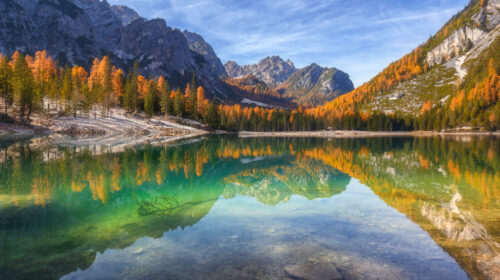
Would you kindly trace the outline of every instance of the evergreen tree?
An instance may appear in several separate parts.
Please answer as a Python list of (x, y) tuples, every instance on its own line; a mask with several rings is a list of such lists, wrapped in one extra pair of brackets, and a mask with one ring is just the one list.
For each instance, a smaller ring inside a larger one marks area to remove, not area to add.
[(12, 78), (12, 85), (14, 96), (15, 101), (20, 108), (20, 119), (23, 123), (27, 119), (29, 122), (30, 115), (34, 108), (34, 85), (33, 76), (32, 72), (27, 63), (24, 56), (20, 53), (14, 61), (14, 66)]
[(72, 99), (73, 88), (70, 69), (67, 65), (64, 69), (64, 71), (61, 92), (61, 97), (64, 99), (65, 103), (65, 112), (67, 113), (71, 110), (70, 106), (70, 102)]
[(158, 89), (160, 97), (160, 112), (166, 116), (169, 112), (169, 106), (171, 102), (170, 97), (170, 91), (168, 83), (163, 77), (160, 77), (158, 83)]
[(197, 91), (196, 86), (195, 75), (193, 72), (192, 79), (190, 86), (190, 102), (189, 102), (191, 107), (190, 109), (191, 113), (191, 117), (194, 119), (198, 119), (199, 117), (197, 97)]
[(6, 57), (0, 56), (0, 97), (2, 97), (4, 101), (4, 106), (5, 114), (9, 113), (8, 112), (8, 107), (12, 105), (13, 101), (12, 90), (12, 71), (10, 66), (9, 65), (8, 58)]
[(145, 97), (145, 104), (144, 102), (145, 112), (147, 117), (150, 117), (154, 115), (155, 107), (155, 98), (157, 95), (157, 89), (156, 85), (154, 81), (150, 81), (146, 96)]
[(102, 60), (99, 66), (99, 71), (100, 81), (102, 89), (101, 104), (103, 108), (104, 112), (102, 113), (107, 114), (112, 104), (113, 96), (112, 78), (111, 63), (109, 57), (105, 56)]
[(207, 122), (211, 127), (215, 128), (219, 128), (220, 126), (220, 117), (219, 113), (217, 109), (217, 103), (215, 99), (215, 97), (210, 103), (207, 110)]
[(127, 76), (125, 87), (124, 104), (125, 109), (129, 112), (136, 112), (138, 109), (138, 92), (137, 75), (133, 73), (129, 72)]
[(205, 93), (204, 88), (200, 86), (201, 87), (198, 87), (196, 95), (197, 107), (196, 105), (197, 114), (200, 118), (204, 118), (205, 116), (205, 110), (204, 106), (205, 98)]
[(176, 92), (175, 90), (173, 105), (173, 111), (174, 115), (178, 116), (182, 114), (183, 114), (184, 108), (184, 104), (182, 94), (180, 88), (177, 88)]

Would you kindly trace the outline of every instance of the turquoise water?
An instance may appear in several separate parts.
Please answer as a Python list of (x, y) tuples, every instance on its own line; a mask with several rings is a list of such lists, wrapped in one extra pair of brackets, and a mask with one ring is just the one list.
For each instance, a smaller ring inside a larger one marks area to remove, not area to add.
[(316, 139), (244, 139), (228, 136), (206, 138), (161, 146), (137, 146), (120, 151), (99, 147), (61, 147), (41, 144), (38, 140), (0, 144), (0, 279), (318, 279), (468, 279), (497, 279), (500, 271), (500, 140), (493, 138), (464, 138), (454, 139), (430, 138)]

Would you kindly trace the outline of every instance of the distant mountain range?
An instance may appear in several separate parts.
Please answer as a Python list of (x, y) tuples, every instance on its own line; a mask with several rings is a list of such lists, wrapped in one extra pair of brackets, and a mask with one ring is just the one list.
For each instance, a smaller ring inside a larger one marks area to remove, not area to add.
[(354, 89), (353, 83), (350, 79), (349, 75), (335, 68), (324, 68), (314, 63), (301, 69), (297, 69), (290, 60), (284, 61), (280, 56), (271, 56), (261, 60), (256, 64), (240, 66), (235, 61), (228, 61), (224, 66), (229, 77), (234, 78), (242, 78), (246, 76), (254, 76), (266, 83), (270, 87), (274, 88), (280, 93), (282, 97), (292, 99), (299, 105), (305, 105), (309, 106), (320, 105), (333, 99)]

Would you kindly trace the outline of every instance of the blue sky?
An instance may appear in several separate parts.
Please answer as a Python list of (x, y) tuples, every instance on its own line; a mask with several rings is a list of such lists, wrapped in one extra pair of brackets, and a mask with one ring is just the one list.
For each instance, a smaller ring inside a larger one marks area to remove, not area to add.
[(169, 26), (192, 31), (200, 34), (211, 44), (222, 61), (233, 60), (240, 64), (257, 63), (261, 58), (271, 55), (279, 55), (285, 59), (291, 59), (298, 68), (315, 62), (323, 66), (336, 67), (350, 74), (352, 81), (358, 86), (367, 81), (391, 62), (399, 58), (423, 42), (434, 33), (453, 15), (464, 7), (470, 0), (107, 0), (112, 4), (124, 4), (134, 9), (145, 18), (164, 18)]

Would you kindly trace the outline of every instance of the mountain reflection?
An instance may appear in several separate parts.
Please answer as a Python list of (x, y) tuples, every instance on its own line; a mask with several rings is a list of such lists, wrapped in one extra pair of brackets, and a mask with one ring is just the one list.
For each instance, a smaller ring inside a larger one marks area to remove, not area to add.
[(327, 165), (358, 179), (370, 188), (390, 206), (403, 213), (426, 230), (437, 243), (458, 261), (471, 278), (484, 279), (496, 279), (500, 273), (500, 154), (498, 139), (482, 138), (472, 138), (467, 141), (457, 141), (439, 138), (403, 139), (365, 139), (354, 141), (339, 141), (335, 144), (302, 150), (297, 156), (318, 159)]
[(494, 279), (500, 272), (500, 148), (496, 139), (484, 138), (471, 138), (467, 141), (439, 138), (394, 138), (325, 140), (321, 139), (241, 139), (234, 137), (211, 137), (205, 140), (183, 145), (153, 146), (130, 148), (118, 153), (102, 148), (45, 146), (36, 141), (4, 145), (0, 151), (0, 274), (16, 278), (57, 278), (78, 268), (82, 269), (91, 265), (97, 253), (110, 248), (125, 248), (142, 236), (160, 237), (167, 231), (192, 226), (208, 214), (219, 198), (230, 199), (240, 196), (252, 197), (263, 204), (272, 206), (287, 202), (294, 194), (309, 199), (328, 198), (343, 192), (352, 177), (371, 188), (381, 199), (419, 225), (444, 249), (453, 257), (472, 278)]

